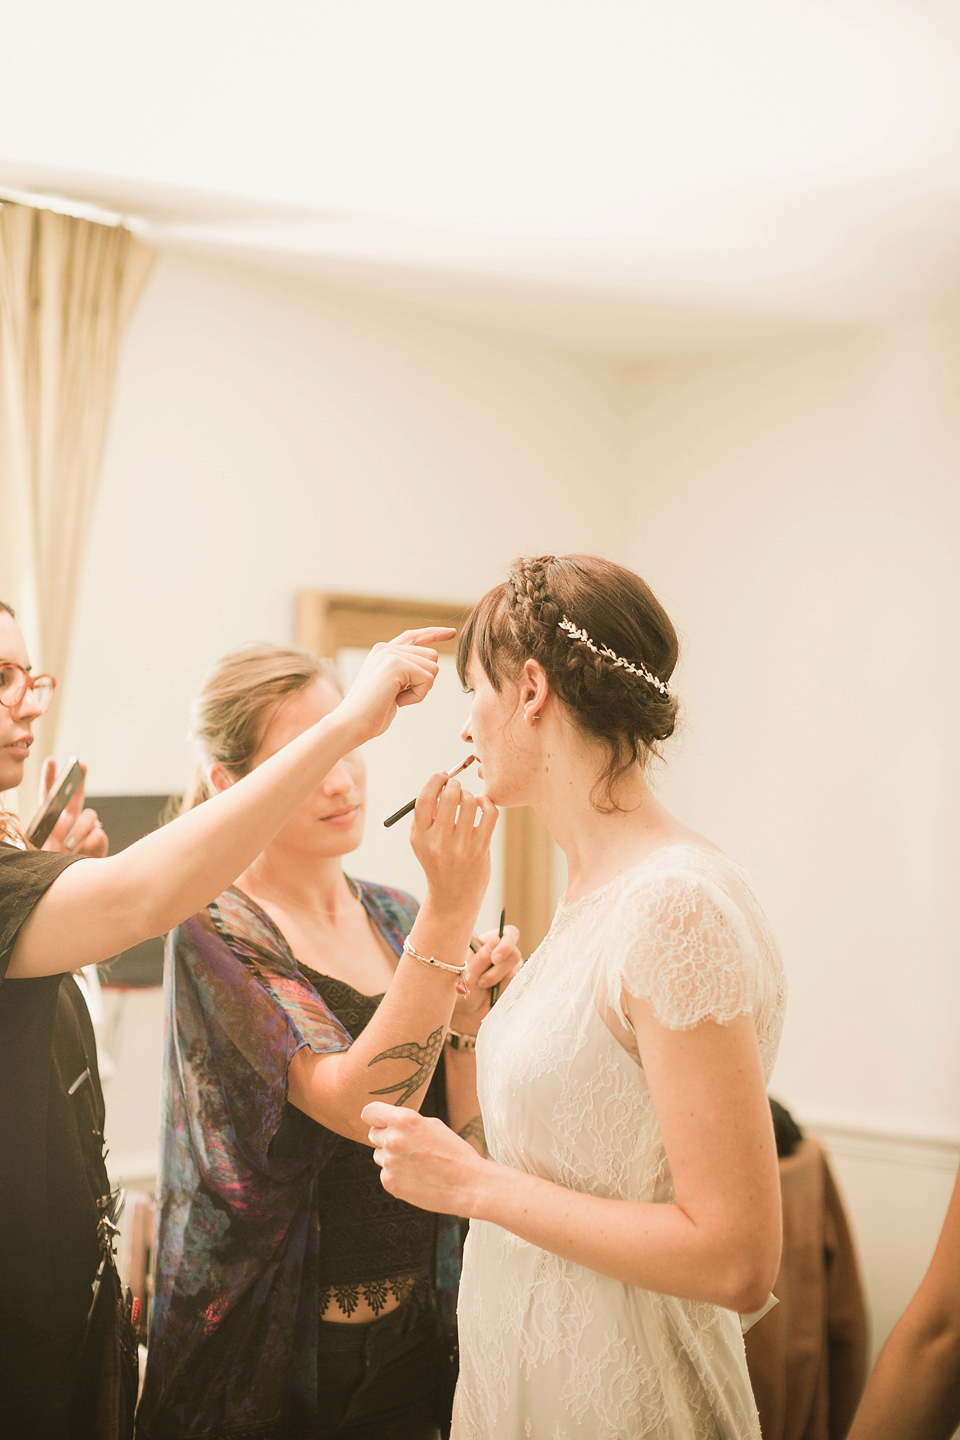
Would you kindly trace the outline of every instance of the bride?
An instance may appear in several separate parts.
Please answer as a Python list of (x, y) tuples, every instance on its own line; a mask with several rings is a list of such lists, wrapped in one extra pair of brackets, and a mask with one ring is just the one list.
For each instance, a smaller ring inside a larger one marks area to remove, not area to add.
[[(374, 1101), (363, 1111), (386, 1190), (418, 1206), (471, 1217), (459, 1306), (461, 1370), (454, 1415), (454, 1440), (620, 1440), (759, 1440), (738, 1314), (763, 1309), (778, 1269), (782, 1231), (777, 1160), (765, 1088), (776, 1057), (784, 1012), (784, 982), (776, 944), (746, 877), (734, 861), (665, 810), (647, 783), (646, 763), (674, 727), (677, 706), (668, 684), (678, 656), (675, 629), (642, 579), (611, 562), (580, 555), (523, 559), (475, 608), (460, 639), (459, 672), (474, 696), (465, 735), (480, 760), (488, 797), (500, 806), (532, 805), (566, 855), (569, 884), (548, 935), (482, 1026), (477, 1047), (478, 1088), (489, 1155), (486, 1160), (438, 1121)], [(424, 802), (414, 818), (415, 850), (430, 819)]]

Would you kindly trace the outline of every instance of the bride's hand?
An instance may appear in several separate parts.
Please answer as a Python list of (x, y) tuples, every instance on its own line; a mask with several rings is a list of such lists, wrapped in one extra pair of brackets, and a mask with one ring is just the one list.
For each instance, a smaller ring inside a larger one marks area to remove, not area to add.
[(439, 655), (433, 647), (437, 642), (452, 639), (456, 631), (448, 627), (429, 627), (422, 629), (405, 631), (389, 642), (375, 644), (368, 653), (352, 686), (338, 708), (339, 717), (350, 726), (354, 746), (384, 733), (394, 719), (398, 707), (419, 703), (429, 692), (439, 672)]
[(474, 1148), (456, 1134), (439, 1119), (423, 1117), (414, 1111), (380, 1102), (371, 1102), (361, 1111), (361, 1118), (369, 1127), (369, 1139), (374, 1148), (374, 1158), (381, 1168), (381, 1182), (389, 1193), (421, 1209), (468, 1218), (477, 1213), (477, 1200), (486, 1172), (494, 1162), (482, 1159)]

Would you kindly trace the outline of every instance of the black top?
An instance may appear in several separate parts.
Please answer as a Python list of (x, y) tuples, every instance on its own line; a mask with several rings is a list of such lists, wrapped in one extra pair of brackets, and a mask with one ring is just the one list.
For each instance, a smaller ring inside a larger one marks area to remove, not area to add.
[[(4, 979), (16, 937), (32, 910), (73, 857), (18, 848), (0, 842), (0, 1419), (16, 1401), (32, 1395), (40, 1409), (72, 1382), (70, 1359), (76, 1352), (91, 1299), (91, 1285), (99, 1261), (97, 1200), (108, 1187), (102, 1154), (104, 1110), (93, 1030), (83, 997), (69, 973), (30, 979)], [(71, 1096), (69, 1089), (85, 1074)]]
[[(320, 1173), (317, 1198), (322, 1243), (320, 1249), (320, 1312), (333, 1297), (347, 1314), (352, 1314), (362, 1294), (377, 1315), (392, 1294), (402, 1301), (415, 1291), (427, 1294), (431, 1291), (436, 1241), (436, 1216), (391, 1196), (381, 1185), (379, 1169), (370, 1146), (342, 1137)], [(354, 1040), (368, 1024), (384, 995), (368, 996), (341, 981), (312, 971), (299, 965)], [(438, 1115), (438, 1065), (419, 1111), (428, 1116)]]

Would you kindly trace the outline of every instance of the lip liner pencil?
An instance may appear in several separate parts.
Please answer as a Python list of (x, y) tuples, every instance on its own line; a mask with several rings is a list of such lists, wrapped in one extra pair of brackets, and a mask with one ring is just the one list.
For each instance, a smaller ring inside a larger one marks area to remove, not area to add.
[[(416, 802), (416, 797), (383, 821), (384, 828), (389, 828), (407, 815), (414, 809)], [(470, 755), (458, 765), (448, 772), (448, 779), (453, 778), (474, 763), (476, 759), (475, 755)]]
[[(499, 997), (501, 986), (500, 981), (490, 988), (490, 1008), (494, 1005)], [(505, 907), (501, 911), (498, 934), (500, 939), (503, 938), (505, 923)]]

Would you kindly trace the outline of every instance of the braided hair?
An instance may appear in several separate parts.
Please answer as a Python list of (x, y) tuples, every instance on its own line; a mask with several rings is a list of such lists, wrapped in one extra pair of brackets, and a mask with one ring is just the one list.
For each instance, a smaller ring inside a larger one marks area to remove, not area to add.
[[(676, 698), (639, 673), (644, 670), (666, 686), (678, 660), (678, 639), (672, 623), (646, 583), (632, 572), (600, 557), (577, 555), (521, 557), (511, 566), (507, 580), (487, 593), (474, 609), (460, 634), (457, 662), (462, 683), (471, 654), (475, 655), (492, 685), (499, 693), (505, 680), (516, 677), (529, 657), (541, 664), (551, 688), (585, 734), (603, 742), (608, 761), (599, 779), (603, 797), (598, 809), (615, 810), (617, 782), (637, 763), (645, 765), (675, 729), (678, 709)], [(566, 617), (586, 639), (559, 624)]]

